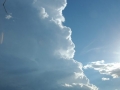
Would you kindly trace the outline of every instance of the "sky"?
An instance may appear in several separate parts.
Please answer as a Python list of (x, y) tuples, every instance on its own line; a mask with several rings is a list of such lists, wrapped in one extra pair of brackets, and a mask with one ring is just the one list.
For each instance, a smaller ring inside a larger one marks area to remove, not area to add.
[[(77, 1), (69, 0), (27, 0), (23, 1), (19, 0), (6, 0), (5, 7), (2, 6), (4, 0), (1, 0), (0, 3), (0, 39), (0, 90), (120, 90), (120, 85), (119, 87), (120, 79), (119, 80), (120, 74), (119, 39), (120, 35), (119, 20), (120, 13), (119, 10), (120, 6), (119, 5), (120, 1), (118, 0), (114, 1), (110, 0), (98, 0), (100, 1), (92, 0), (75, 0)], [(5, 9), (7, 10), (7, 14), (5, 10)]]
[[(120, 73), (119, 75), (120, 69), (119, 71), (120, 61), (120, 45), (119, 41), (120, 35), (120, 7), (119, 5), (120, 1), (118, 0), (112, 1), (114, 0), (78, 0), (74, 1), (72, 0), (68, 0), (67, 2), (68, 4), (64, 11), (63, 10), (63, 14), (66, 20), (64, 23), (64, 25), (69, 26), (72, 30), (72, 39), (75, 45), (75, 54), (74, 59), (80, 62), (86, 67), (84, 70), (84, 71), (86, 75), (90, 80), (93, 83), (98, 86), (100, 90), (120, 90), (120, 88), (118, 84), (120, 80), (119, 77)], [(114, 74), (117, 75), (118, 78), (116, 78), (115, 79)], [(102, 72), (103, 70), (104, 72), (104, 73)]]

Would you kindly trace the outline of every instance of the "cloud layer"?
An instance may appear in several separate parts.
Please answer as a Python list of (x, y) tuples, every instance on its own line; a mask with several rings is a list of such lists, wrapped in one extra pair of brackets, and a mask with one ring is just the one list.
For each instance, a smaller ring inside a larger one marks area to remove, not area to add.
[(0, 89), (3, 90), (14, 90), (67, 90), (81, 90), (79, 89), (86, 90), (98, 90), (98, 89), (95, 85), (91, 84), (90, 84), (89, 80), (84, 74), (82, 68), (82, 63), (78, 62), (73, 59), (75, 51), (74, 48), (75, 46), (71, 39), (71, 32), (72, 32), (70, 28), (62, 25), (62, 22), (66, 21), (62, 14), (62, 9), (63, 11), (67, 4), (66, 0), (50, 0), (52, 1), (46, 0), (28, 0), (24, 1), (18, 0), (13, 0), (12, 2), (8, 0), (9, 6), (8, 4), (9, 9), (12, 13), (12, 17), (10, 20), (6, 20), (2, 19), (4, 21), (4, 25), (2, 25), (2, 30), (0, 31), (4, 32), (4, 40), (3, 40), (1, 45), (0, 46)]
[[(100, 60), (102, 61), (91, 62), (91, 63), (84, 66), (84, 70), (85, 69), (91, 68), (100, 72), (100, 74), (103, 74), (112, 76), (114, 78), (119, 78), (120, 76), (120, 63), (105, 63), (104, 60)], [(105, 78), (102, 80), (108, 80), (108, 78), (105, 79)]]

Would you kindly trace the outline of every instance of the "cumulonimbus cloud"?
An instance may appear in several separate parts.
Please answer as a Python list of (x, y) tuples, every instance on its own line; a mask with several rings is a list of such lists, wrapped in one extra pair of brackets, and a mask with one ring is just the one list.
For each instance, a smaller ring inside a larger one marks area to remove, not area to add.
[[(13, 0), (11, 3), (13, 6), (14, 22), (11, 19), (11, 23), (6, 23), (5, 26), (7, 27), (3, 27), (4, 31), (4, 41), (0, 47), (0, 52), (1, 56), (0, 59), (0, 63), (2, 63), (0, 67), (4, 69), (0, 69), (0, 75), (1, 73), (0, 80), (0, 90), (4, 89), (5, 90), (7, 84), (9, 89), (24, 90), (57, 90), (81, 90), (79, 89), (86, 90), (98, 90), (98, 88), (94, 85), (90, 83), (88, 78), (87, 78), (83, 72), (82, 68), (82, 64), (74, 59), (75, 47), (74, 43), (72, 42), (71, 35), (72, 32), (70, 28), (65, 26), (61, 23), (65, 21), (65, 19), (62, 14), (62, 9), (63, 11), (67, 4), (66, 0), (33, 0), (19, 1)], [(22, 8), (18, 11), (14, 8)], [(15, 3), (19, 5), (15, 6), (14, 5)]]

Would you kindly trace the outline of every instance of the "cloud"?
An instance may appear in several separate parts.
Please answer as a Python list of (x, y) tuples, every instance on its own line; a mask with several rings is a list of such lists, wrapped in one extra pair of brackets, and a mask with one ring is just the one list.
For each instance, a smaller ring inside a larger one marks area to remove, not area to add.
[(114, 78), (119, 78), (120, 76), (120, 63), (105, 63), (104, 60), (100, 60), (102, 61), (91, 62), (91, 63), (84, 66), (84, 70), (85, 69), (91, 68), (100, 72), (100, 74), (103, 74), (112, 76)]
[(6, 15), (5, 19), (6, 18), (7, 19), (11, 19), (13, 17), (10, 15)]
[(77, 90), (81, 90), (79, 89), (86, 90), (95, 90), (94, 85), (90, 86), (86, 86), (88, 85), (77, 83), (79, 84), (76, 83), (71, 84), (73, 85), (65, 84), (64, 86), (65, 90), (74, 90), (72, 89)]
[(49, 16), (45, 10), (45, 8), (41, 7), (40, 13), (41, 11), (40, 15), (42, 19), (43, 18), (44, 19), (49, 17)]
[(85, 75), (83, 72), (82, 68), (82, 64), (74, 59), (75, 47), (74, 43), (72, 42), (71, 35), (72, 31), (69, 27), (63, 26), (62, 22), (66, 21), (65, 20), (62, 14), (62, 9), (63, 11), (67, 4), (66, 0), (38, 0), (32, 1), (34, 0), (18, 1), (14, 0), (8, 5), (12, 5), (12, 12), (14, 15), (14, 22), (10, 20), (6, 20), (2, 28), (3, 28), (4, 36), (4, 41), (0, 46), (0, 90), (8, 90), (8, 88), (12, 90), (66, 90), (81, 90), (79, 89), (86, 90), (98, 90), (98, 89), (95, 85), (91, 84), (89, 80)]
[(105, 78), (103, 77), (102, 79), (103, 81), (110, 80), (109, 78)]

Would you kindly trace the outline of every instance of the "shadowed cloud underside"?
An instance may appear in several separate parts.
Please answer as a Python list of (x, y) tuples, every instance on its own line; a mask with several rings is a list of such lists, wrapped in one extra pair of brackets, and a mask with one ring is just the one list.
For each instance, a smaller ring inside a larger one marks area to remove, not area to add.
[[(65, 21), (65, 19), (62, 14), (62, 9), (63, 11), (67, 4), (66, 0), (28, 0), (23, 1), (19, 0), (14, 0), (10, 1), (7, 1), (8, 5), (10, 13), (12, 13), (12, 18), (4, 18), (4, 14), (0, 14), (2, 18), (0, 22), (3, 22), (1, 32), (5, 33), (4, 34), (4, 40), (2, 44), (0, 46), (0, 89), (3, 90), (14, 90), (12, 89), (19, 90), (81, 90), (79, 89), (86, 90), (98, 90), (98, 89), (95, 85), (91, 84), (90, 84), (89, 80), (84, 74), (82, 68), (82, 64), (74, 59), (75, 47), (74, 43), (72, 42), (71, 35), (72, 32), (70, 28), (65, 26), (61, 23)], [(2, 41), (1, 37), (3, 36), (0, 36), (0, 41)]]

